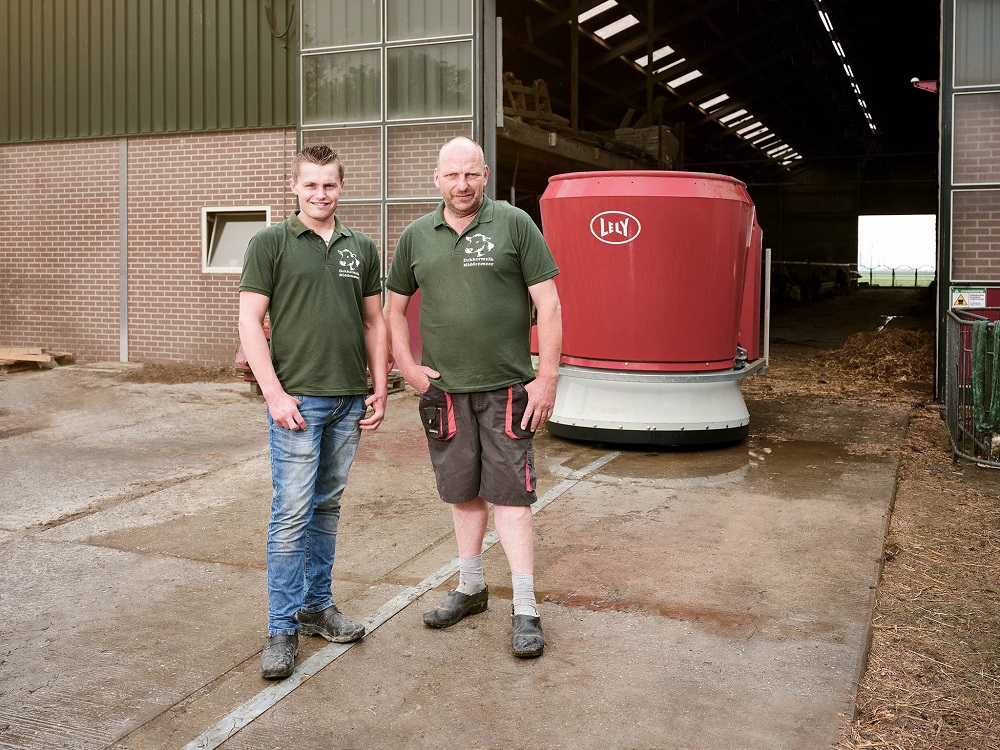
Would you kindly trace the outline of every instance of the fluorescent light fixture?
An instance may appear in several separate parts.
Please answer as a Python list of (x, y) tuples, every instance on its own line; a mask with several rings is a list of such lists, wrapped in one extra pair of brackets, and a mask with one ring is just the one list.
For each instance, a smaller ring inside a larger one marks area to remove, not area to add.
[(835, 51), (842, 61), (844, 69), (851, 87), (857, 98), (860, 106), (868, 121), (872, 132), (876, 131), (875, 124), (867, 110), (867, 106), (862, 96), (860, 88), (856, 82), (853, 70), (848, 61), (844, 49), (836, 37), (831, 21), (823, 6), (823, 0), (813, 0), (815, 6), (824, 28), (828, 34)]
[(582, 23), (608, 10), (617, 6), (616, 0), (608, 0), (583, 13), (578, 16), (578, 22)]
[(595, 31), (594, 34), (602, 39), (606, 39), (638, 24), (639, 20), (630, 14), (622, 18)]
[(740, 135), (743, 135), (751, 130), (753, 130), (761, 126), (761, 123), (758, 121), (754, 121), (750, 124), (745, 126), (736, 132)]

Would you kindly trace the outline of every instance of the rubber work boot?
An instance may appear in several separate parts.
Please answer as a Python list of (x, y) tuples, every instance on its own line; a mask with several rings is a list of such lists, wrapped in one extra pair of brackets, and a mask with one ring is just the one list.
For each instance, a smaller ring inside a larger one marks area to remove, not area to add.
[(540, 623), (540, 617), (527, 615), (512, 615), (512, 651), (515, 656), (521, 658), (533, 658), (541, 655), (544, 648), (544, 639)]
[(343, 643), (358, 641), (366, 634), (365, 626), (342, 614), (335, 605), (331, 606), (317, 613), (307, 613), (300, 610), (296, 615), (296, 619), (300, 624), (300, 633), (304, 635), (318, 635), (332, 642)]
[(277, 634), (267, 638), (265, 647), (261, 655), (261, 676), (266, 679), (282, 679), (288, 677), (294, 669), (294, 662), (298, 649), (298, 635)]
[(486, 611), (488, 603), (488, 586), (480, 591), (470, 595), (461, 593), (456, 590), (450, 591), (444, 601), (432, 610), (423, 615), (423, 621), (426, 626), (436, 628), (443, 628), (453, 625), (465, 617)]

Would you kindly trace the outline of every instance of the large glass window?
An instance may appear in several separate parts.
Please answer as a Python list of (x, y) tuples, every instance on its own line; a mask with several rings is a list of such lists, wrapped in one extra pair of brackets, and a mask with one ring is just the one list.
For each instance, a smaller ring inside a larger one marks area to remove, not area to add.
[(382, 3), (376, 0), (304, 0), (302, 11), (302, 48), (306, 49), (381, 42), (381, 11)]
[(956, 4), (955, 35), (955, 86), (1000, 84), (1000, 5), (993, 0), (959, 0)]
[(379, 49), (311, 55), (302, 57), (302, 89), (303, 125), (311, 125), (379, 120), (381, 116), (381, 67)]
[(387, 37), (389, 41), (400, 41), (447, 36), (472, 34), (472, 4), (467, 0), (387, 0)]
[(301, 7), (301, 144), (326, 143), (339, 152), (345, 166), (345, 190), (337, 213), (344, 222), (372, 236), (379, 245), (385, 274), (398, 235), (407, 223), (436, 206), (441, 198), (433, 183), (433, 169), (441, 146), (454, 135), (473, 135), (479, 86), (496, 78), (493, 69), (474, 72), (478, 29), (475, 0), (303, 0)]
[(472, 42), (460, 42), (396, 48), (390, 48), (387, 52), (388, 84), (388, 118), (395, 119), (472, 114)]

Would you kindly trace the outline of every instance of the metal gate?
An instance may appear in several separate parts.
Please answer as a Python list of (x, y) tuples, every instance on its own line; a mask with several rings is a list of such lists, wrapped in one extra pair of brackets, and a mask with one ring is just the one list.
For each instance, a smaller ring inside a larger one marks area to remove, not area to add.
[(959, 456), (982, 464), (1000, 468), (1000, 434), (996, 419), (989, 418), (1000, 411), (1000, 401), (996, 398), (1000, 390), (1000, 371), (997, 320), (1000, 316), (1000, 308), (979, 308), (976, 313), (953, 308), (949, 311), (947, 337), (946, 417), (955, 459)]

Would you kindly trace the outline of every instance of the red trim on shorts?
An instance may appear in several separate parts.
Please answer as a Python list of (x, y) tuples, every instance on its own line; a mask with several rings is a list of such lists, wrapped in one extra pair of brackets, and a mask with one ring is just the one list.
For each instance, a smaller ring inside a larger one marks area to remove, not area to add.
[(456, 434), (457, 430), (455, 419), (453, 403), (451, 396), (446, 391), (445, 393), (447, 416), (447, 436), (443, 439), (451, 439)]
[(512, 386), (508, 386), (508, 395), (506, 407), (505, 424), (505, 428), (506, 434), (511, 438), (516, 440), (518, 436), (513, 432), (512, 425), (512, 412), (513, 390)]
[(531, 484), (531, 480), (530, 463), (526, 456), (525, 467), (525, 481), (526, 491), (529, 493), (533, 491)]

